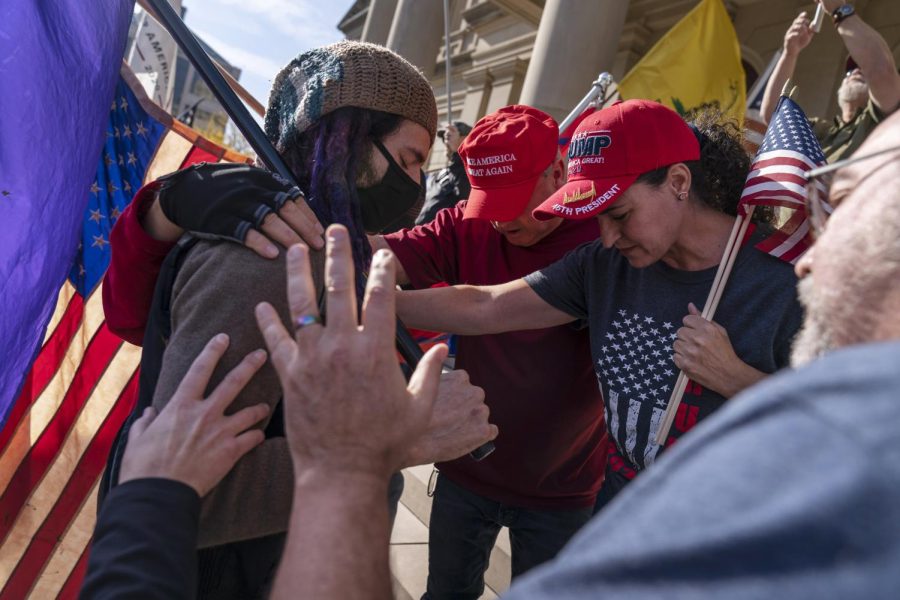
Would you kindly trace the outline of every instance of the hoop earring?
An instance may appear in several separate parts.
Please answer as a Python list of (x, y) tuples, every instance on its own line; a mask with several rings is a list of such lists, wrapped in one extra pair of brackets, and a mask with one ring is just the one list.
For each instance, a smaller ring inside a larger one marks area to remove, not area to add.
[(676, 195), (678, 201), (684, 201), (686, 200), (688, 195), (687, 192), (681, 192)]

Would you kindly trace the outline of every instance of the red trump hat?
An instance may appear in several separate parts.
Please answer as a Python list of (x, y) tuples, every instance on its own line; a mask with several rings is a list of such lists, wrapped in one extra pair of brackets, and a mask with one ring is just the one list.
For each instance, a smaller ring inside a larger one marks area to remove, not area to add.
[(458, 150), (463, 162), (471, 187), (463, 218), (477, 218), (495, 221), (510, 221), (519, 217), (525, 209), (536, 186), (539, 177), (553, 161), (558, 151), (558, 125), (552, 117), (542, 111), (523, 105), (514, 105), (502, 108), (478, 121)]
[(699, 142), (688, 124), (674, 111), (658, 103), (644, 100), (630, 100), (620, 102), (590, 115), (579, 125), (572, 137), (568, 152), (568, 182), (533, 211), (534, 218), (545, 220), (556, 217), (568, 219), (584, 219), (592, 217), (607, 209), (644, 173), (676, 163), (699, 160), (700, 156)]

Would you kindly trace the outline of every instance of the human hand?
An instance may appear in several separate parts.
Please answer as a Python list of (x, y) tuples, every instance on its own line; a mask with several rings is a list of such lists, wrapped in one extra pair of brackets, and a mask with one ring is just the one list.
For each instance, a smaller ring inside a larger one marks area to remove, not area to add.
[(323, 230), (299, 189), (264, 169), (234, 163), (200, 163), (161, 178), (162, 185), (150, 210), (152, 225), (167, 239), (176, 239), (186, 230), (208, 236), (241, 242), (265, 258), (274, 258), (278, 253), (274, 241), (286, 248), (301, 241), (320, 249), (324, 244), (322, 237)]
[(811, 26), (811, 23), (807, 13), (803, 10), (792, 23), (785, 35), (783, 45), (785, 53), (791, 55), (797, 55), (810, 43), (815, 33)]
[(437, 399), (427, 431), (414, 444), (404, 462), (404, 467), (447, 461), (459, 458), (497, 437), (498, 428), (488, 422), (489, 410), (484, 401), (484, 389), (471, 384), (467, 373), (463, 370), (454, 370), (442, 374)]
[(175, 480), (187, 484), (203, 497), (227, 474), (238, 460), (264, 440), (263, 431), (250, 428), (267, 416), (269, 409), (265, 403), (251, 406), (227, 416), (223, 413), (266, 360), (266, 352), (259, 350), (248, 354), (222, 381), (205, 400), (203, 395), (214, 370), (229, 344), (227, 335), (219, 334), (210, 341), (193, 363), (170, 401), (158, 414), (149, 406), (140, 418), (134, 422), (130, 430), (120, 472), (120, 482), (141, 478), (155, 477)]
[(326, 470), (334, 477), (341, 473), (386, 478), (400, 467), (414, 444), (428, 428), (440, 380), (441, 363), (448, 353), (445, 345), (435, 346), (425, 354), (407, 386), (396, 358), (394, 346), (395, 316), (394, 264), (391, 252), (380, 249), (373, 258), (363, 305), (361, 326), (357, 322), (357, 307), (351, 249), (346, 228), (332, 225), (327, 231), (326, 287), (327, 327), (317, 323), (319, 315), (307, 248), (301, 244), (290, 248), (287, 255), (288, 298), (292, 322), (307, 321), (296, 328), (293, 337), (288, 334), (274, 309), (265, 302), (256, 307), (257, 322), (265, 339), (283, 389), (286, 432), (298, 483), (306, 476)]
[(735, 353), (726, 330), (719, 324), (702, 317), (700, 311), (692, 302), (688, 306), (689, 314), (683, 318), (683, 326), (677, 332), (677, 338), (673, 345), (675, 365), (694, 381), (707, 388), (728, 397), (732, 394), (732, 384), (738, 373), (745, 364)]

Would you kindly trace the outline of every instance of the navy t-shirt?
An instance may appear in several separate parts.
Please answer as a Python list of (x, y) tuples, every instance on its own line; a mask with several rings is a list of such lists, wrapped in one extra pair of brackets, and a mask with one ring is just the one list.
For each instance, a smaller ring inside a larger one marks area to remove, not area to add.
[[(690, 303), (703, 307), (718, 267), (697, 271), (676, 270), (661, 261), (642, 269), (633, 268), (617, 249), (605, 249), (599, 240), (576, 249), (562, 260), (524, 278), (547, 303), (588, 323), (594, 370), (605, 400), (606, 418), (611, 436), (610, 471), (629, 479), (654, 461), (661, 448), (654, 441), (679, 371), (674, 363), (672, 345)], [(791, 342), (802, 322), (802, 311), (796, 297), (796, 277), (791, 265), (754, 248), (757, 235), (741, 249), (714, 319), (725, 328), (738, 357), (761, 372), (772, 373), (788, 365)], [(690, 381), (665, 445), (669, 444), (721, 406), (725, 397)]]
[(640, 477), (578, 533), (557, 558), (514, 582), (504, 600), (584, 600), (605, 597), (635, 600), (664, 599), (896, 599), (900, 588), (900, 421), (897, 391), (900, 387), (900, 341), (838, 349), (797, 372), (786, 370), (740, 394), (662, 457), (657, 467)]

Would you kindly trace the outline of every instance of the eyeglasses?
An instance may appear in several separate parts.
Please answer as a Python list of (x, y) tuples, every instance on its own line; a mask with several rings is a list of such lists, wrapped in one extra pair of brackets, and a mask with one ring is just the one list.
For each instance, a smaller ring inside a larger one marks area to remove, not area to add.
[[(805, 172), (806, 181), (805, 190), (805, 204), (813, 239), (819, 238), (824, 230), (825, 224), (834, 209), (833, 205), (829, 202), (829, 192), (835, 173), (846, 166), (872, 158), (893, 152), (900, 152), (900, 145), (869, 154), (845, 159)], [(891, 161), (886, 161), (869, 172), (856, 183), (858, 184)]]

